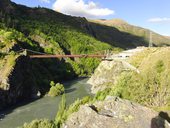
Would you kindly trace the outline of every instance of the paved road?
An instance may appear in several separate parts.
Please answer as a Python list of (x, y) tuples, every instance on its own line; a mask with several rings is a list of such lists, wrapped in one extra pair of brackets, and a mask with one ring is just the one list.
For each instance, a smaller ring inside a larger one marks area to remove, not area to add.
[(138, 47), (138, 48), (127, 50), (124, 51), (118, 54), (111, 55), (106, 58), (107, 59), (118, 59), (118, 60), (122, 59), (126, 59), (130, 57), (139, 52), (143, 51), (145, 48), (146, 47)]

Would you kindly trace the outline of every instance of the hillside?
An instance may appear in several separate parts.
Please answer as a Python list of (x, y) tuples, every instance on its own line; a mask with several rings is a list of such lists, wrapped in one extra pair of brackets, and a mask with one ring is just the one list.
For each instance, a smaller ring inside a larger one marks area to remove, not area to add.
[[(0, 70), (2, 73), (0, 76), (0, 101), (1, 103), (0, 108), (6, 106), (10, 104), (14, 104), (18, 101), (32, 97), (34, 97), (39, 91), (44, 96), (49, 89), (50, 85), (49, 86), (50, 81), (60, 82), (72, 79), (76, 77), (83, 76), (90, 76), (98, 65), (101, 60), (99, 59), (84, 58), (80, 59), (31, 59), (23, 54), (18, 52), (23, 49), (28, 49), (43, 53), (50, 54), (103, 54), (105, 50), (111, 50), (114, 52), (120, 51), (123, 49), (131, 48), (139, 46), (148, 45), (148, 39), (146, 39), (142, 36), (138, 36), (131, 33), (120, 31), (116, 27), (108, 26), (90, 22), (86, 18), (68, 16), (54, 11), (49, 9), (39, 7), (31, 8), (11, 2), (10, 0), (0, 0), (0, 53), (1, 57), (0, 62)], [(168, 44), (169, 39), (168, 41), (167, 37), (165, 43)], [(162, 37), (158, 35), (158, 37)]]
[(170, 36), (166, 36), (166, 38), (170, 39)]
[[(130, 25), (125, 22), (121, 20), (109, 20), (107, 21), (103, 20), (89, 21), (84, 18), (78, 17), (73, 17), (69, 16), (44, 8), (39, 7), (35, 8), (28, 8), (28, 7), (9, 2), (9, 0), (2, 0), (2, 5), (0, 16), (2, 16), (1, 21), (6, 24), (7, 27), (11, 27), (25, 34), (30, 36), (32, 40), (37, 40), (37, 37), (31, 35), (37, 35), (44, 34), (50, 37), (42, 37), (45, 38), (50, 39), (55, 37), (54, 41), (57, 41), (62, 48), (66, 53), (73, 52), (75, 48), (71, 40), (77, 41), (75, 43), (79, 43), (86, 45), (94, 40), (90, 40), (85, 39), (89, 43), (85, 43), (82, 38), (90, 38), (95, 40), (104, 42), (113, 46), (120, 47), (125, 49), (127, 48), (131, 48), (139, 46), (144, 46), (142, 45), (148, 46), (149, 38), (148, 34), (149, 30), (134, 26)], [(159, 46), (166, 44), (170, 44), (170, 40), (158, 34), (153, 33), (155, 44)], [(82, 50), (82, 45), (78, 47)], [(83, 50), (78, 52), (88, 52)], [(60, 37), (66, 37), (63, 39)]]
[[(170, 39), (166, 37), (156, 33), (147, 29), (132, 25), (127, 23), (127, 22), (120, 19), (112, 19), (110, 20), (89, 20), (90, 22), (95, 23), (102, 25), (105, 25), (109, 27), (113, 27), (117, 29), (122, 32), (130, 34), (137, 37), (141, 37), (140, 41), (141, 41), (140, 43), (146, 43), (148, 44), (148, 41), (150, 37), (150, 32), (152, 32), (152, 39), (153, 43), (155, 46), (159, 46), (170, 45)], [(131, 43), (134, 42), (134, 45), (139, 43), (139, 42), (138, 41), (140, 40), (135, 40), (133, 39)]]

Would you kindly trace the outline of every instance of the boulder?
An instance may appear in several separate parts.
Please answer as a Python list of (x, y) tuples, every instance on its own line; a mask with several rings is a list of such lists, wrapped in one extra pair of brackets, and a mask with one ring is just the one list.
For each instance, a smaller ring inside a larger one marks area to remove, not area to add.
[(98, 101), (91, 105), (89, 104), (84, 105), (80, 107), (79, 111), (72, 114), (63, 125), (63, 128), (170, 128), (170, 124), (164, 119), (160, 117), (161, 113), (159, 113), (151, 109), (132, 102), (130, 101), (121, 99), (116, 97), (112, 97), (108, 96), (104, 101)]
[(91, 90), (92, 93), (97, 93), (95, 92), (101, 91), (107, 88), (110, 84), (113, 85), (115, 84), (117, 80), (120, 75), (125, 69), (125, 68), (122, 62), (121, 61), (117, 61), (113, 60), (115, 61), (102, 61), (95, 71), (91, 78), (89, 79), (87, 83), (92, 85)]

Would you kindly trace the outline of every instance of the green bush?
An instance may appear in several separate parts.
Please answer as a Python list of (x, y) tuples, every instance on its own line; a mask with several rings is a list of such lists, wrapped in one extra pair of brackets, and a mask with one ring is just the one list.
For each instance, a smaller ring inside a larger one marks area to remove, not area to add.
[(55, 86), (55, 85), (54, 81), (51, 81), (50, 84), (51, 87)]
[(111, 88), (108, 88), (102, 91), (97, 92), (97, 93), (93, 99), (93, 102), (100, 100), (100, 101), (105, 99), (107, 95), (109, 95), (111, 92), (112, 91)]
[(52, 121), (50, 121), (46, 119), (36, 120), (38, 119), (34, 120), (30, 123), (26, 123), (21, 127), (18, 128), (56, 128), (54, 122)]
[(64, 86), (61, 84), (60, 83), (54, 84), (54, 82), (52, 82), (50, 83), (51, 87), (50, 90), (48, 94), (49, 96), (54, 97), (60, 95), (64, 93)]

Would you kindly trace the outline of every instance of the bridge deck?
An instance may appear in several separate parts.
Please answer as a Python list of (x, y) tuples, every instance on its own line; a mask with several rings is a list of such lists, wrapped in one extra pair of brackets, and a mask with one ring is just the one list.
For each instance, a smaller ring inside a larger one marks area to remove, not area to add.
[(82, 55), (29, 55), (31, 59), (32, 58), (106, 58), (106, 55), (90, 55), (84, 54)]

